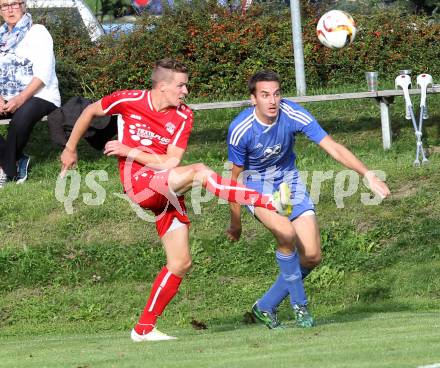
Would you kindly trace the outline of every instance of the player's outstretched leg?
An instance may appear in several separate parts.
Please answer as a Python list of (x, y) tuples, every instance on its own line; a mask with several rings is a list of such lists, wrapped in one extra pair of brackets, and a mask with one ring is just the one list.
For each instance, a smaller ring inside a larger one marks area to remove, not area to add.
[(235, 181), (221, 176), (216, 173), (205, 165), (200, 163), (178, 167), (171, 170), (168, 181), (168, 184), (171, 190), (176, 193), (184, 193), (189, 190), (194, 186), (201, 185), (218, 197), (226, 200), (244, 205), (251, 205), (268, 209), (272, 211), (276, 211), (285, 216), (289, 216), (292, 210), (290, 195), (291, 197), (291, 193), (288, 184), (282, 183), (277, 191), (270, 195), (262, 194)]
[(291, 196), (291, 192), (287, 183), (281, 183), (280, 188), (271, 195), (262, 194), (252, 189), (242, 185), (233, 180), (222, 177), (214, 172), (207, 177), (204, 183), (205, 188), (217, 196), (230, 202), (235, 202), (244, 205), (251, 205), (264, 208), (275, 211), (284, 216), (288, 216), (292, 213)]

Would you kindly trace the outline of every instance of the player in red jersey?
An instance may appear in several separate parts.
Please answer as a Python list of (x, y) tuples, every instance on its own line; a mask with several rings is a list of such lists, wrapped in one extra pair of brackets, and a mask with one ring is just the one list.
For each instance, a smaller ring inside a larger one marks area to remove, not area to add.
[(155, 214), (157, 231), (161, 239), (167, 258), (167, 262), (154, 281), (150, 295), (145, 308), (131, 335), (133, 341), (169, 340), (174, 338), (159, 331), (155, 328), (157, 319), (177, 292), (182, 279), (191, 266), (188, 232), (189, 219), (186, 212), (183, 194), (195, 186), (204, 186), (207, 190), (224, 199), (246, 205), (250, 204), (286, 214), (290, 214), (290, 191), (287, 184), (272, 196), (264, 195), (243, 186), (229, 179), (223, 178), (201, 163), (184, 166), (179, 166), (186, 149), (193, 122), (192, 110), (182, 102), (187, 94), (188, 72), (184, 65), (172, 59), (164, 59), (157, 62), (152, 73), (152, 89), (115, 92), (88, 106), (79, 117), (61, 156), (62, 167), (61, 176), (76, 163), (78, 158), (76, 150), (78, 142), (89, 126), (94, 117), (118, 114), (118, 140), (110, 141), (105, 145), (104, 153), (109, 156), (118, 156), (120, 175), (124, 190), (131, 200)]

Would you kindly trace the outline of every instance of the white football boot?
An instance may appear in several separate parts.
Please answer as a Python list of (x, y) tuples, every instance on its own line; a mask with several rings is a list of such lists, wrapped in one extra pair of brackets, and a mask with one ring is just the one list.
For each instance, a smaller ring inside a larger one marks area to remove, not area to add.
[(138, 334), (135, 330), (136, 329), (132, 329), (131, 333), (131, 337), (132, 341), (136, 342), (151, 341), (159, 341), (174, 340), (178, 338), (171, 336), (161, 332), (155, 328), (153, 328), (153, 330), (146, 334), (142, 335)]
[(278, 190), (273, 193), (272, 198), (272, 204), (275, 208), (278, 213), (284, 216), (289, 216), (292, 212), (291, 195), (291, 191), (288, 184), (283, 181), (280, 185)]

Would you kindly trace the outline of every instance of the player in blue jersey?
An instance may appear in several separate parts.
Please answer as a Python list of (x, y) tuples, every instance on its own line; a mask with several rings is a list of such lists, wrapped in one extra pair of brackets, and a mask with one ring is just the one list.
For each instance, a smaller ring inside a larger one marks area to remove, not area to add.
[[(272, 71), (261, 71), (251, 77), (248, 86), (253, 106), (241, 112), (231, 123), (228, 134), (228, 157), (232, 164), (232, 179), (236, 180), (241, 174), (246, 185), (263, 193), (270, 193), (284, 181), (291, 184), (293, 212), (288, 218), (264, 209), (247, 206), (250, 211), (274, 236), (278, 244), (276, 258), (280, 271), (278, 278), (271, 287), (252, 307), (252, 314), (269, 328), (275, 328), (280, 326), (276, 313), (278, 305), (289, 295), (298, 327), (310, 327), (314, 325), (314, 321), (307, 308), (307, 299), (302, 280), (321, 260), (320, 235), (313, 204), (300, 178), (295, 163), (296, 155), (294, 151), (295, 136), (300, 133), (304, 134), (336, 160), (348, 168), (355, 171), (366, 178), (372, 191), (384, 199), (390, 192), (387, 186), (372, 172), (347, 148), (333, 140), (306, 109), (293, 102), (281, 98), (280, 77)], [(231, 221), (227, 234), (230, 240), (237, 241), (241, 235), (241, 206), (236, 204), (230, 204), (231, 214)]]

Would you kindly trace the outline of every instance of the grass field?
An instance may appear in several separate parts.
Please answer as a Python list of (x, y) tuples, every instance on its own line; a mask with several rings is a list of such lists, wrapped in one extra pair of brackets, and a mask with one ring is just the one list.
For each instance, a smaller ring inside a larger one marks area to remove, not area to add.
[(396, 313), (359, 314), (355, 317), (323, 320), (318, 327), (308, 330), (289, 328), (282, 331), (270, 331), (254, 326), (238, 328), (234, 326), (224, 326), (220, 329), (200, 332), (187, 329), (172, 331), (179, 335), (180, 340), (166, 343), (134, 344), (129, 341), (126, 333), (116, 332), (103, 332), (96, 334), (85, 334), (36, 336), (1, 339), (0, 366), (5, 367), (142, 367), (174, 367), (178, 368), (205, 367), (304, 367), (315, 368), (326, 367), (330, 368), (351, 367), (414, 367), (440, 362), (438, 329), (440, 325), (437, 313), (421, 313), (417, 314), (402, 312)]
[[(399, 98), (393, 106), (393, 147), (383, 152), (378, 105), (370, 101), (340, 102), (307, 105), (324, 127), (338, 140), (344, 143), (372, 168), (385, 171), (393, 195), (379, 206), (364, 206), (360, 198), (369, 191), (361, 185), (353, 196), (342, 198), (343, 208), (336, 207), (334, 179), (323, 182), (317, 208), (322, 235), (324, 260), (305, 282), (311, 307), (319, 326), (308, 331), (294, 327), (293, 315), (287, 302), (280, 307), (280, 317), (290, 328), (276, 332), (247, 322), (245, 314), (276, 276), (273, 238), (247, 214), (243, 216), (244, 234), (238, 243), (230, 244), (222, 233), (228, 224), (228, 207), (213, 200), (201, 204), (202, 215), (194, 214), (197, 204), (189, 198), (193, 268), (159, 323), (159, 328), (180, 338), (173, 343), (132, 344), (128, 334), (144, 305), (151, 282), (165, 260), (152, 224), (139, 219), (125, 201), (114, 195), (121, 191), (114, 159), (106, 158), (86, 145), (81, 145), (79, 171), (81, 186), (76, 200), (71, 203), (73, 214), (68, 214), (55, 196), (59, 151), (50, 144), (47, 128), (43, 122), (37, 126), (27, 150), (31, 156), (32, 172), (25, 186), (9, 185), (0, 192), (0, 367), (273, 367), (416, 367), (440, 362), (439, 312), (440, 284), (440, 155), (440, 96), (429, 96), (431, 118), (426, 122), (425, 143), (430, 152), (430, 165), (414, 169), (415, 140), (411, 125), (403, 116), (404, 106)], [(195, 126), (185, 163), (202, 161), (222, 173), (227, 158), (225, 141), (227, 126), (238, 110), (196, 112)], [(343, 169), (315, 146), (302, 138), (297, 140), (298, 168), (309, 173), (309, 186), (314, 171), (333, 171), (333, 177)], [(84, 203), (97, 195), (84, 179), (93, 170), (104, 170), (109, 180), (97, 180), (106, 193), (105, 201), (93, 206)], [(206, 324), (207, 330), (196, 330), (191, 326), (195, 320)]]

